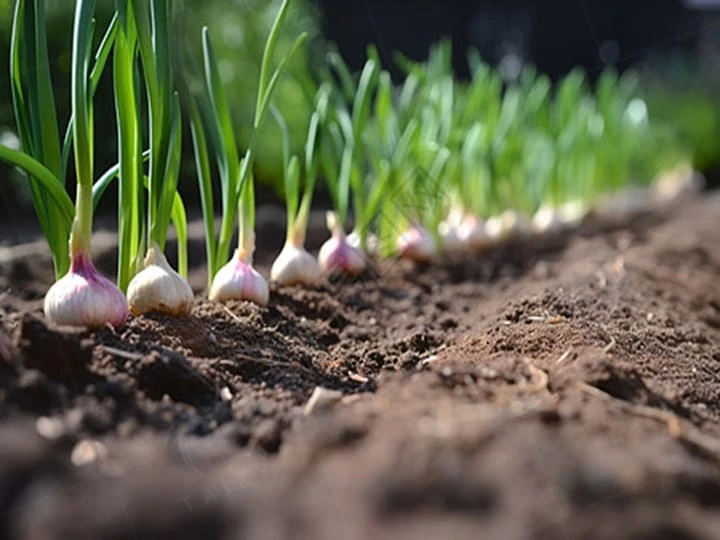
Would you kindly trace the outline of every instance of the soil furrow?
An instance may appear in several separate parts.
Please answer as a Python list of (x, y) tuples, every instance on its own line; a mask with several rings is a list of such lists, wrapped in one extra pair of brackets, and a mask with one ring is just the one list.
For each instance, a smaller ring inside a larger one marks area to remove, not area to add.
[[(650, 214), (617, 224), (590, 219), (579, 232), (538, 241), (519, 241), (479, 256), (420, 268), (404, 263), (383, 263), (374, 275), (351, 281), (330, 280), (314, 289), (274, 289), (267, 309), (236, 302), (222, 306), (198, 299), (189, 319), (149, 316), (131, 320), (124, 329), (69, 333), (47, 325), (40, 314), (39, 294), (48, 286), (47, 260), (41, 254), (0, 265), (0, 413), (0, 538), (314, 538), (717, 538), (720, 525), (720, 246), (720, 196), (685, 201), (664, 215)], [(190, 280), (200, 288), (205, 277), (196, 267)], [(269, 261), (277, 246), (271, 245), (257, 260)]]

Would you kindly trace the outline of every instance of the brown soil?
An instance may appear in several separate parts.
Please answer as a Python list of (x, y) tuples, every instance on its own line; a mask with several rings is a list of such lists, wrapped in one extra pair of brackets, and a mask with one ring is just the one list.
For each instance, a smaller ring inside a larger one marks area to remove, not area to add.
[[(720, 537), (720, 196), (686, 202), (665, 215), (640, 215), (624, 225), (589, 219), (578, 233), (508, 246), (476, 258), (420, 268), (388, 262), (359, 280), (327, 282), (314, 289), (274, 289), (268, 309), (237, 302), (219, 306), (199, 299), (187, 320), (153, 316), (135, 318), (119, 331), (75, 332), (50, 327), (41, 317), (41, 298), (52, 277), (40, 243), (15, 245), (0, 272), (0, 370), (0, 538), (67, 539), (184, 538), (582, 538), (693, 539)], [(266, 271), (283, 235), (275, 211), (265, 210), (266, 230), (260, 225), (259, 267)], [(97, 261), (112, 270), (112, 239), (99, 235)], [(191, 282), (201, 289), (205, 276), (194, 268)], [(202, 245), (192, 244), (201, 261)]]

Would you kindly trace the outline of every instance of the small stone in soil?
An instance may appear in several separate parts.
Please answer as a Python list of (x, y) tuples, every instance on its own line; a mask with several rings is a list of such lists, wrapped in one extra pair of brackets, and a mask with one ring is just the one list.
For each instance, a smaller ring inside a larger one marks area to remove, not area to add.
[(38, 434), (42, 437), (49, 440), (57, 440), (65, 434), (65, 427), (63, 422), (61, 419), (42, 416), (38, 418), (35, 423), (35, 428)]
[(321, 412), (326, 412), (334, 406), (341, 400), (343, 395), (342, 392), (331, 390), (318, 386), (314, 390), (304, 409), (304, 414), (308, 415)]
[(82, 440), (73, 449), (71, 455), (71, 462), (77, 467), (89, 465), (107, 456), (107, 448), (101, 442), (94, 440)]

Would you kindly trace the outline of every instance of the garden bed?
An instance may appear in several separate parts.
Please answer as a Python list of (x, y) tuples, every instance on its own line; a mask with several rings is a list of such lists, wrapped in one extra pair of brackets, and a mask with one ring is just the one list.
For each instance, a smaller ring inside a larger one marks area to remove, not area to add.
[[(720, 196), (688, 200), (665, 215), (646, 213), (621, 224), (590, 217), (576, 233), (509, 245), (472, 260), (448, 260), (439, 266), (417, 267), (405, 262), (388, 262), (356, 281), (329, 281), (313, 289), (273, 289), (267, 309), (244, 303), (217, 304), (198, 299), (188, 320), (146, 315), (115, 331), (77, 332), (48, 327), (41, 314), (42, 295), (52, 281), (52, 267), (42, 241), (13, 246), (0, 266), (0, 319), (6, 337), (0, 343), (0, 538), (388, 538), (717, 538), (720, 524)], [(281, 209), (258, 209), (256, 265), (265, 275), (284, 238)], [(113, 237), (100, 233), (94, 242), (98, 267), (111, 274), (114, 268)], [(191, 260), (203, 260), (201, 225), (192, 225)], [(315, 216), (307, 245), (315, 250), (324, 237), (321, 216)], [(190, 284), (202, 290), (206, 276), (191, 268)]]

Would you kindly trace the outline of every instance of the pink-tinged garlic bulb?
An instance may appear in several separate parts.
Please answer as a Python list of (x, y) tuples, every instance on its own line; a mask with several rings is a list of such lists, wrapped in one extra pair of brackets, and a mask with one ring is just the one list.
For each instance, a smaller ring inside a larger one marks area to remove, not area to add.
[(148, 250), (144, 262), (145, 268), (132, 279), (128, 287), (128, 304), (131, 312), (136, 316), (151, 312), (163, 313), (176, 316), (189, 314), (192, 306), (193, 298), (193, 292), (186, 280), (171, 268), (164, 255), (157, 245), (153, 244)]
[(237, 249), (231, 260), (218, 271), (213, 280), (209, 293), (209, 299), (217, 301), (224, 301), (233, 299), (249, 301), (261, 306), (267, 306), (269, 299), (269, 289), (266, 280), (252, 266), (251, 257)]
[(125, 323), (128, 315), (127, 299), (114, 283), (99, 273), (94, 266), (88, 253), (79, 253), (72, 258), (70, 271), (49, 289), (44, 300), (44, 313), (51, 322), (59, 325), (98, 328), (106, 325), (119, 326)]
[(340, 272), (344, 274), (353, 276), (361, 274), (366, 269), (366, 262), (364, 256), (359, 250), (348, 243), (347, 238), (335, 212), (327, 212), (326, 216), (327, 226), (330, 231), (332, 236), (321, 246), (318, 256), (318, 262), (322, 271), (326, 273)]
[(432, 235), (424, 228), (418, 225), (414, 225), (400, 235), (397, 240), (396, 245), (396, 249), (399, 256), (405, 258), (418, 262), (428, 262), (436, 255), (437, 251), (436, 243)]

